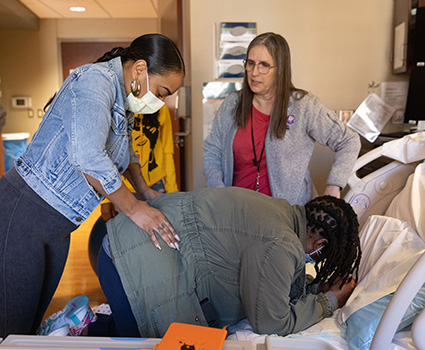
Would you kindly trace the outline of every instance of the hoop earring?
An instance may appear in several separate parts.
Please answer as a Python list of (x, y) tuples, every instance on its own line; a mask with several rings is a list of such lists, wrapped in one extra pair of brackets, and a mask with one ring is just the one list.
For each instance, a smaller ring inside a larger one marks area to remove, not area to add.
[(132, 94), (136, 97), (139, 95), (141, 89), (140, 82), (138, 80), (134, 79), (135, 80), (132, 80), (130, 85)]

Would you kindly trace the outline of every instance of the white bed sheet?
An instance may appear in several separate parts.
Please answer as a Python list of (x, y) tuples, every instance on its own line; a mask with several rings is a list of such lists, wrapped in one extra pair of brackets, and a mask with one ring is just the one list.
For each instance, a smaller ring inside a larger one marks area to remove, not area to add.
[[(267, 336), (275, 337), (283, 339), (292, 338), (301, 338), (307, 340), (319, 340), (331, 345), (337, 350), (348, 350), (348, 345), (345, 339), (344, 340), (345, 329), (339, 325), (337, 319), (339, 316), (340, 309), (335, 312), (333, 317), (327, 318), (307, 329), (303, 331), (283, 337), (278, 337), (275, 335), (258, 334), (253, 332), (252, 328), (247, 320), (244, 320), (235, 326), (231, 327), (230, 331), (234, 332), (227, 337), (227, 340), (248, 341), (252, 342), (254, 344), (264, 344)], [(412, 343), (410, 330), (406, 330), (397, 333), (390, 348), (385, 350), (418, 350)]]
[(418, 233), (421, 238), (425, 241), (425, 163), (421, 163), (416, 167), (415, 172), (411, 175), (409, 177), (406, 184), (403, 189), (394, 199), (386, 211), (385, 215), (405, 221)]
[(415, 231), (405, 222), (397, 219), (383, 216), (374, 215), (368, 219), (360, 234), (360, 241), (362, 252), (362, 257), (359, 269), (359, 283), (343, 308), (339, 316), (340, 323), (345, 322), (349, 316), (359, 309), (395, 291), (410, 269), (415, 263), (425, 252), (425, 244)]

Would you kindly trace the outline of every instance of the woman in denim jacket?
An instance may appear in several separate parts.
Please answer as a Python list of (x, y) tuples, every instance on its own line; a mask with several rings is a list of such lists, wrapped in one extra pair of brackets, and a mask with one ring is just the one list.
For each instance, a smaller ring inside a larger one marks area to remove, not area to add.
[(171, 40), (159, 34), (148, 34), (135, 39), (128, 48), (115, 48), (93, 63), (78, 68), (67, 78), (58, 92), (48, 105), (48, 109), (24, 155), (17, 160), (15, 166), (0, 179), (0, 338), (12, 334), (34, 334), (38, 327), (56, 289), (65, 265), (69, 247), (70, 235), (91, 213), (105, 197), (120, 208), (138, 226), (148, 232), (154, 244), (161, 249), (153, 231), (158, 232), (166, 244), (177, 248), (178, 236), (162, 212), (135, 198), (122, 182), (121, 174), (127, 177), (142, 199), (151, 199), (160, 194), (148, 188), (141, 174), (139, 162), (132, 148), (133, 113), (153, 113), (163, 105), (163, 100), (181, 86), (184, 75), (184, 64), (181, 54)]

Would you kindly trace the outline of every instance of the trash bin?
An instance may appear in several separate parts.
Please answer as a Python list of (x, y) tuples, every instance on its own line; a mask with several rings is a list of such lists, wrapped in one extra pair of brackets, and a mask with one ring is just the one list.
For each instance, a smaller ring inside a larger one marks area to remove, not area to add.
[(26, 132), (20, 133), (2, 133), (3, 141), (4, 151), (5, 171), (7, 171), (13, 167), (16, 160), (18, 158), (24, 153), (27, 147), (30, 134)]

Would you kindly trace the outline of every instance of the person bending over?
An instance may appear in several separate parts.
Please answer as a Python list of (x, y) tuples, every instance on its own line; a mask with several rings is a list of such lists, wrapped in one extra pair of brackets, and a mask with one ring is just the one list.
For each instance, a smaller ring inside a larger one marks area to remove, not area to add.
[(86, 220), (105, 197), (124, 212), (138, 225), (148, 232), (159, 249), (153, 229), (161, 224), (161, 234), (167, 244), (175, 246), (176, 241), (174, 230), (160, 211), (147, 205), (145, 201), (138, 200), (122, 182), (121, 173), (129, 180), (141, 198), (152, 198), (161, 194), (148, 187), (142, 175), (139, 161), (132, 147), (132, 132), (135, 114), (153, 113), (163, 105), (165, 97), (174, 93), (183, 83), (185, 68), (181, 54), (172, 40), (162, 35), (154, 33), (143, 35), (133, 40), (128, 48), (117, 47), (107, 52), (94, 63), (76, 68), (64, 82), (59, 90), (46, 106), (47, 110), (38, 128), (24, 154), (16, 160), (15, 166), (0, 178), (0, 325), (0, 337), (4, 338), (10, 334), (33, 334), (37, 331), (58, 285), (67, 260), (71, 233)]
[[(147, 234), (122, 213), (107, 222), (107, 233), (99, 253), (98, 274), (101, 285), (109, 304), (120, 336), (163, 337), (172, 322), (221, 327), (235, 324), (247, 317), (256, 333), (285, 335), (303, 330), (333, 314), (334, 310), (344, 305), (356, 285), (355, 279), (361, 256), (358, 234), (358, 221), (353, 209), (344, 200), (329, 196), (316, 197), (304, 206), (292, 205), (286, 200), (272, 197), (242, 188), (229, 187), (225, 188), (205, 188), (192, 192), (169, 193), (150, 200), (149, 204), (163, 212), (180, 237), (179, 251), (164, 245), (162, 251), (155, 248)], [(306, 260), (314, 259), (316, 278), (306, 275)], [(161, 226), (155, 232), (160, 234)], [(204, 312), (208, 308), (214, 312)], [(96, 327), (96, 322), (89, 327)]]

